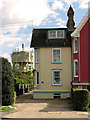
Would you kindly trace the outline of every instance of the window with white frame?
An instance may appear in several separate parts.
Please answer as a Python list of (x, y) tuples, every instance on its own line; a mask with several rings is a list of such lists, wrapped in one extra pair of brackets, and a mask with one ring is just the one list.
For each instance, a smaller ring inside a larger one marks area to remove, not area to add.
[(55, 39), (64, 38), (65, 37), (64, 33), (65, 34), (64, 30), (49, 30), (48, 33), (48, 38), (51, 39)]
[(40, 72), (36, 71), (36, 82), (35, 82), (37, 86), (39, 83), (39, 73)]
[(74, 53), (77, 53), (78, 50), (77, 45), (77, 38), (75, 38), (74, 41)]
[(39, 49), (36, 49), (36, 63), (39, 63)]
[(62, 70), (52, 70), (52, 85), (61, 85), (62, 83), (62, 72), (61, 74)]
[(78, 60), (76, 58), (74, 61), (74, 77), (78, 77)]
[(61, 62), (61, 48), (53, 48), (52, 51), (52, 62), (55, 62), (53, 63), (57, 62)]

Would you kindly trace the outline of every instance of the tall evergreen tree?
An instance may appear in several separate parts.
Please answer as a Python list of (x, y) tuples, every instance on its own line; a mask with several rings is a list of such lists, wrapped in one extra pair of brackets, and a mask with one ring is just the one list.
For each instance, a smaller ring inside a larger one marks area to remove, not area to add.
[(13, 104), (14, 100), (14, 79), (12, 70), (10, 62), (8, 62), (8, 60), (4, 58), (1, 58), (0, 59), (2, 59), (2, 105), (6, 105), (5, 106)]

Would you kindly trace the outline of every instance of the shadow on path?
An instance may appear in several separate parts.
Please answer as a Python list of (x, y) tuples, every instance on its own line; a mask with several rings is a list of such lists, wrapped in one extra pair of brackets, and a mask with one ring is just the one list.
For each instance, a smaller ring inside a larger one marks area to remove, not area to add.
[(34, 107), (36, 107), (34, 106), (35, 104), (37, 108), (38, 107), (40, 107), (42, 105), (43, 106), (42, 109), (39, 110), (39, 112), (51, 112), (55, 111), (53, 112), (62, 111), (71, 111), (72, 110), (72, 106), (71, 101), (67, 99), (68, 100), (54, 99), (33, 99), (33, 94), (31, 91), (30, 93), (26, 93), (17, 97), (16, 104), (25, 103), (31, 103), (31, 106)]

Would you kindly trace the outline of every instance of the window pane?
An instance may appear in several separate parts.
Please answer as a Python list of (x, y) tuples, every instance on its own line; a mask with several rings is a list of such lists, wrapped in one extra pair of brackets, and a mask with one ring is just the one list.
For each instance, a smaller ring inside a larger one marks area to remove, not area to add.
[(60, 62), (60, 50), (53, 50), (53, 62)]
[(57, 55), (60, 55), (60, 50), (57, 50)]
[(60, 78), (54, 78), (54, 84), (60, 84)]
[(39, 61), (39, 49), (37, 49), (36, 52), (36, 63), (40, 62)]
[(53, 84), (60, 84), (60, 71), (54, 71), (53, 74)]
[(75, 62), (76, 70), (75, 68), (76, 72), (75, 70), (77, 76), (78, 74), (78, 62)]
[(56, 61), (60, 61), (60, 56), (56, 56)]
[(56, 38), (56, 31), (49, 31), (49, 39)]
[(57, 53), (57, 51), (55, 50), (53, 50), (53, 54), (56, 55)]
[(37, 84), (39, 84), (39, 72), (37, 72)]
[(59, 30), (58, 32), (57, 30), (57, 38), (64, 38), (64, 31), (63, 30)]
[(75, 62), (75, 75), (78, 75), (78, 62)]
[(75, 40), (75, 51), (77, 51), (77, 40)]

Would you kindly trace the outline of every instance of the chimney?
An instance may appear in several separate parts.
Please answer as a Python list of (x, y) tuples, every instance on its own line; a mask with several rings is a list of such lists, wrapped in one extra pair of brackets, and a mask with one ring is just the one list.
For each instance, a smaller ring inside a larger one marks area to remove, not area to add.
[(74, 13), (72, 6), (70, 5), (69, 9), (67, 13), (68, 19), (67, 23), (67, 27), (69, 31), (73, 31), (74, 29), (75, 23), (73, 19)]
[(24, 44), (22, 44), (22, 51), (24, 51)]

